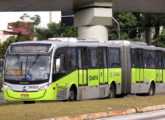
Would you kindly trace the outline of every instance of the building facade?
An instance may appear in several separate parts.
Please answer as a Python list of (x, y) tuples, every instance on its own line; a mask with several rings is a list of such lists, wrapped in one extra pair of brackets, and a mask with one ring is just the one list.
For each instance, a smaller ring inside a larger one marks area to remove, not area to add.
[(11, 30), (0, 30), (0, 44), (1, 44), (5, 41), (10, 37), (12, 36), (16, 37), (17, 36), (17, 32), (15, 32)]
[(23, 35), (30, 35), (30, 40), (33, 41), (34, 39), (34, 25), (32, 23), (26, 22), (11, 22), (13, 23), (8, 23), (8, 29), (13, 30), (11, 31), (18, 33), (16, 34), (21, 33)]

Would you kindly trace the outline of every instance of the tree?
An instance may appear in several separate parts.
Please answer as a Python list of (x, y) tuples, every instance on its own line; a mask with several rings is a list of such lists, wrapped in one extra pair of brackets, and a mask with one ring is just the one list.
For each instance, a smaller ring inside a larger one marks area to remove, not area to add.
[(40, 21), (41, 23), (40, 16), (39, 15), (35, 15), (32, 17), (31, 18), (28, 14), (24, 13), (26, 14), (23, 14), (20, 18), (21, 21), (17, 21), (20, 22), (26, 22), (32, 24), (36, 26), (39, 25)]
[[(40, 17), (37, 15), (36, 15), (32, 17), (28, 16), (30, 15), (24, 14), (20, 17), (20, 20), (22, 21), (18, 21), (14, 23), (14, 26), (17, 27), (22, 27), (26, 28), (29, 32), (29, 34), (25, 35), (24, 35), (20, 32), (17, 33), (17, 37), (12, 36), (10, 37), (4, 42), (0, 45), (0, 56), (4, 56), (9, 45), (14, 42), (27, 41), (29, 41), (32, 34), (34, 34), (34, 30), (29, 26), (33, 25), (37, 26), (40, 22)], [(28, 24), (21, 24), (22, 22), (26, 22)]]
[(114, 29), (111, 27), (109, 27), (108, 30), (108, 39), (111, 40), (117, 40), (118, 39), (118, 35), (116, 30), (112, 30)]
[(11, 43), (16, 42), (16, 38), (12, 36), (13, 37), (8, 38), (5, 42), (4, 41), (2, 45), (0, 45), (0, 56), (4, 56), (8, 47)]
[(38, 40), (47, 40), (48, 38), (57, 37), (77, 37), (78, 31), (77, 33), (77, 28), (76, 28), (72, 26), (64, 26), (66, 27), (61, 26), (61, 23), (55, 24), (57, 23), (50, 23), (52, 24), (48, 24), (48, 28), (36, 28), (35, 31), (36, 31), (35, 36), (36, 36)]
[[(118, 13), (114, 13), (114, 18), (120, 23), (121, 33), (121, 39), (128, 40), (136, 40), (140, 41), (140, 39), (137, 39), (137, 24), (138, 22), (136, 16), (131, 12), (116, 12)], [(116, 39), (117, 41), (118, 37), (117, 32), (118, 32), (118, 28), (115, 22), (113, 22), (113, 25), (109, 27), (109, 39), (112, 40)]]
[[(30, 15), (24, 14), (20, 17), (20, 21), (19, 19), (18, 21), (14, 23), (14, 27), (16, 28), (20, 28), (25, 29), (22, 31), (21, 30), (19, 34), (25, 35), (25, 34), (29, 36), (29, 40), (33, 40), (34, 34), (34, 27), (36, 27), (40, 22), (40, 16), (38, 15), (36, 15), (32, 17), (28, 16)], [(24, 30), (24, 33), (21, 32), (23, 32)], [(25, 32), (26, 30), (26, 34)]]
[(165, 28), (160, 35), (156, 38), (157, 44), (157, 46), (161, 47), (165, 47)]
[(5, 42), (2, 42), (4, 43), (0, 45), (0, 56), (4, 56), (8, 47), (11, 43), (23, 41), (26, 41), (30, 39), (28, 35), (23, 35), (19, 33), (18, 33), (17, 37), (12, 36), (8, 38)]
[[(125, 12), (117, 12), (119, 13), (115, 13), (114, 16), (120, 23), (121, 27), (121, 39), (134, 40), (139, 41), (143, 41), (139, 38), (144, 37), (142, 36), (145, 32), (145, 41), (149, 44), (151, 44), (151, 30), (153, 29), (155, 30), (153, 37), (154, 35), (153, 39), (156, 40), (156, 45), (158, 41), (156, 39), (159, 35), (160, 31), (160, 27), (163, 26), (164, 28), (165, 24), (165, 14), (151, 13), (143, 13)], [(114, 24), (110, 27), (111, 30), (110, 31), (109, 38), (113, 39), (114, 37), (116, 40), (117, 33), (117, 28), (116, 23), (112, 23)], [(115, 28), (116, 30), (114, 30)]]
[(158, 36), (160, 32), (160, 28), (161, 26), (165, 26), (165, 14), (155, 13), (134, 13), (136, 17), (138, 20), (138, 27), (141, 28), (141, 32), (145, 32), (145, 39), (148, 44), (151, 44), (151, 37), (150, 39), (151, 33), (151, 28), (154, 28), (155, 30), (155, 32), (151, 34), (155, 34), (154, 35), (153, 39), (156, 39)]

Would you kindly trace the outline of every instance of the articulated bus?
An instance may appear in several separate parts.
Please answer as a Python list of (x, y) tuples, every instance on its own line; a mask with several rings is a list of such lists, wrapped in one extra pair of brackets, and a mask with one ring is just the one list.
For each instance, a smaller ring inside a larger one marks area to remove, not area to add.
[(90, 39), (64, 38), (52, 38), (46, 41), (26, 42), (20, 42), (11, 44), (7, 51), (5, 59), (3, 84), (4, 100), (11, 100), (28, 102), (32, 101), (55, 100), (81, 100), (99, 98), (106, 98), (108, 97), (113, 98), (117, 95), (136, 94), (145, 93), (143, 94), (153, 95), (159, 93), (165, 93), (165, 49), (148, 45), (142, 42), (118, 41), (109, 41), (105, 43)]

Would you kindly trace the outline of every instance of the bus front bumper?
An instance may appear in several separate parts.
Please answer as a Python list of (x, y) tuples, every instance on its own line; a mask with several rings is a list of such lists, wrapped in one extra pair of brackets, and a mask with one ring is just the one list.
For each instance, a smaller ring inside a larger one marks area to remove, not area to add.
[(16, 92), (11, 90), (7, 90), (4, 88), (3, 87), (4, 96), (4, 100), (8, 100), (21, 101), (35, 101), (50, 100), (56, 100), (56, 96), (55, 91), (49, 90), (50, 89), (46, 90), (39, 91), (33, 92)]

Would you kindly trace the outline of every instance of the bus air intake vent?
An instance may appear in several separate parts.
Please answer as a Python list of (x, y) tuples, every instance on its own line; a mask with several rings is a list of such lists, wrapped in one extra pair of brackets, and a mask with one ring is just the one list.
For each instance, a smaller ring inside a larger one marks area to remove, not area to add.
[(72, 37), (67, 37), (69, 38), (65, 37), (67, 38), (63, 37), (65, 38), (51, 38), (47, 39), (50, 41), (59, 42), (77, 42), (78, 40), (76, 38)]
[(50, 41), (57, 42), (80, 42), (93, 43), (97, 43), (100, 42), (96, 39), (91, 38), (85, 39), (86, 38), (81, 38), (67, 37), (69, 38), (65, 37), (67, 38), (63, 37), (65, 38), (51, 38), (47, 39)]
[(86, 39), (82, 38), (78, 38), (78, 42), (82, 42), (93, 43), (98, 43), (99, 41), (97, 39), (91, 38)]
[(67, 87), (65, 86), (58, 86), (57, 89), (57, 100), (65, 100), (67, 95)]

